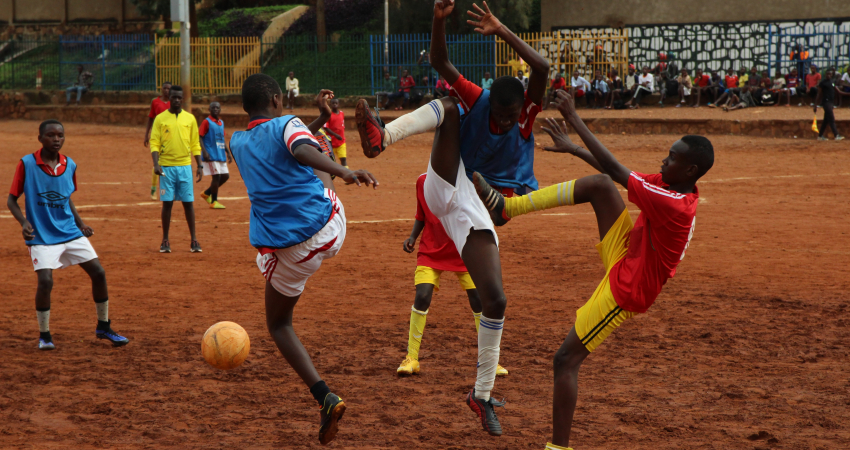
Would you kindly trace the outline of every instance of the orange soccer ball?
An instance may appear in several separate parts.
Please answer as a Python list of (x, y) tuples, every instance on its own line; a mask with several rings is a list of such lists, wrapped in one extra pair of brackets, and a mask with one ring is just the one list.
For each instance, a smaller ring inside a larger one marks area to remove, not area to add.
[(249, 336), (241, 326), (232, 322), (224, 321), (215, 324), (208, 329), (205, 333), (202, 340), (202, 354), (207, 363), (216, 368), (224, 370), (230, 370), (242, 364), (249, 354), (250, 348)]

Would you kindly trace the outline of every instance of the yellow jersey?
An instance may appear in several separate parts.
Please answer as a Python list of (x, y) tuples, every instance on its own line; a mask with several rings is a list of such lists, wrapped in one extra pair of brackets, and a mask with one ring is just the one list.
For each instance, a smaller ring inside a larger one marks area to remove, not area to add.
[(191, 165), (192, 157), (201, 154), (201, 148), (197, 122), (194, 116), (186, 111), (181, 111), (178, 116), (167, 110), (156, 116), (152, 128), (150, 143), (151, 152), (160, 152), (159, 162), (160, 166), (182, 166)]

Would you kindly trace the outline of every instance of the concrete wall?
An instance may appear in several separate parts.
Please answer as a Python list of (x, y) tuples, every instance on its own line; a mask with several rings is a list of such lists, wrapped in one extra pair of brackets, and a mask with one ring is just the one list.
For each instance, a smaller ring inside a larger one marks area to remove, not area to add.
[[(123, 4), (123, 20), (128, 21), (135, 21), (148, 19), (139, 14), (131, 0), (67, 0), (68, 7), (67, 20), (72, 21), (113, 21), (120, 22), (122, 18), (122, 2)], [(0, 22), (61, 22), (66, 19), (65, 5), (66, 0), (0, 0)]]
[(768, 2), (733, 3), (728, 5), (702, 0), (610, 0), (591, 2), (583, 0), (541, 0), (541, 31), (549, 31), (570, 27), (619, 27), (633, 25), (771, 21), (790, 21), (831, 18), (850, 18), (850, 0), (820, 0), (815, 4), (798, 0), (772, 0)]
[(0, 0), (0, 22), (10, 22), (12, 18), (12, 13), (13, 9), (12, 4), (13, 0)]
[(15, 0), (15, 21), (47, 22), (60, 21), (64, 20), (64, 0), (40, 0), (36, 1), (30, 0)]

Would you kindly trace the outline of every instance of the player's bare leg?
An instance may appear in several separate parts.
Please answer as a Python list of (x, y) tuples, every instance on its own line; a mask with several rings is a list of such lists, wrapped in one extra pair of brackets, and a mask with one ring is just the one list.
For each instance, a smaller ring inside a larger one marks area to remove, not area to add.
[(163, 237), (160, 252), (165, 253), (171, 253), (169, 240), (170, 224), (173, 206), (173, 201), (163, 201), (162, 204), (161, 217)]
[(36, 309), (40, 332), (39, 341), (39, 349), (44, 350), (51, 350), (56, 349), (49, 331), (49, 322), (51, 302), (51, 295), (53, 284), (52, 269), (42, 269), (36, 271), (38, 281), (35, 299)]
[(277, 291), (270, 283), (266, 281), (265, 292), (265, 302), (267, 327), (280, 352), (309, 388), (314, 397), (321, 407), (321, 423), (319, 437), (321, 443), (326, 444), (334, 439), (338, 431), (338, 422), (344, 414), (346, 407), (340, 398), (331, 392), (327, 385), (320, 377), (308, 353), (294, 331), (292, 323), (292, 316), (294, 308), (300, 297), (288, 297)]
[(115, 347), (126, 345), (130, 340), (120, 335), (111, 329), (111, 321), (109, 318), (109, 299), (105, 271), (97, 258), (80, 264), (80, 267), (90, 276), (92, 283), (92, 294), (96, 308), (98, 320), (96, 331), (96, 338), (109, 340)]
[[(493, 407), (503, 405), (490, 398), (490, 392), (493, 388), (498, 362), (506, 301), (503, 288), (498, 248), (494, 234), (487, 230), (471, 230), (460, 254), (478, 291), (482, 306), (481, 325), (479, 331), (478, 370), (475, 388), (467, 397), (467, 403), (479, 416), (486, 431), (492, 435), (501, 435), (502, 431)], [(443, 117), (437, 129), (430, 159), (431, 168), (442, 180), (457, 187), (457, 177), (460, 164), (460, 113), (454, 98), (445, 97), (440, 100)]]
[(195, 221), (195, 214), (194, 209), (193, 202), (186, 202), (182, 202), (184, 212), (187, 223), (191, 237), (191, 242), (190, 246), (192, 252), (202, 252), (201, 248), (197, 240), (196, 234)]

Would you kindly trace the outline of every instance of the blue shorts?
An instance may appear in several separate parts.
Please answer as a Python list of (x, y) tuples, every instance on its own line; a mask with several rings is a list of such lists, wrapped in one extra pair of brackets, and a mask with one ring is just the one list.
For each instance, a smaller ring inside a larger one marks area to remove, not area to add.
[(160, 179), (160, 201), (171, 201), (194, 202), (192, 165), (184, 166), (162, 166), (163, 175)]

